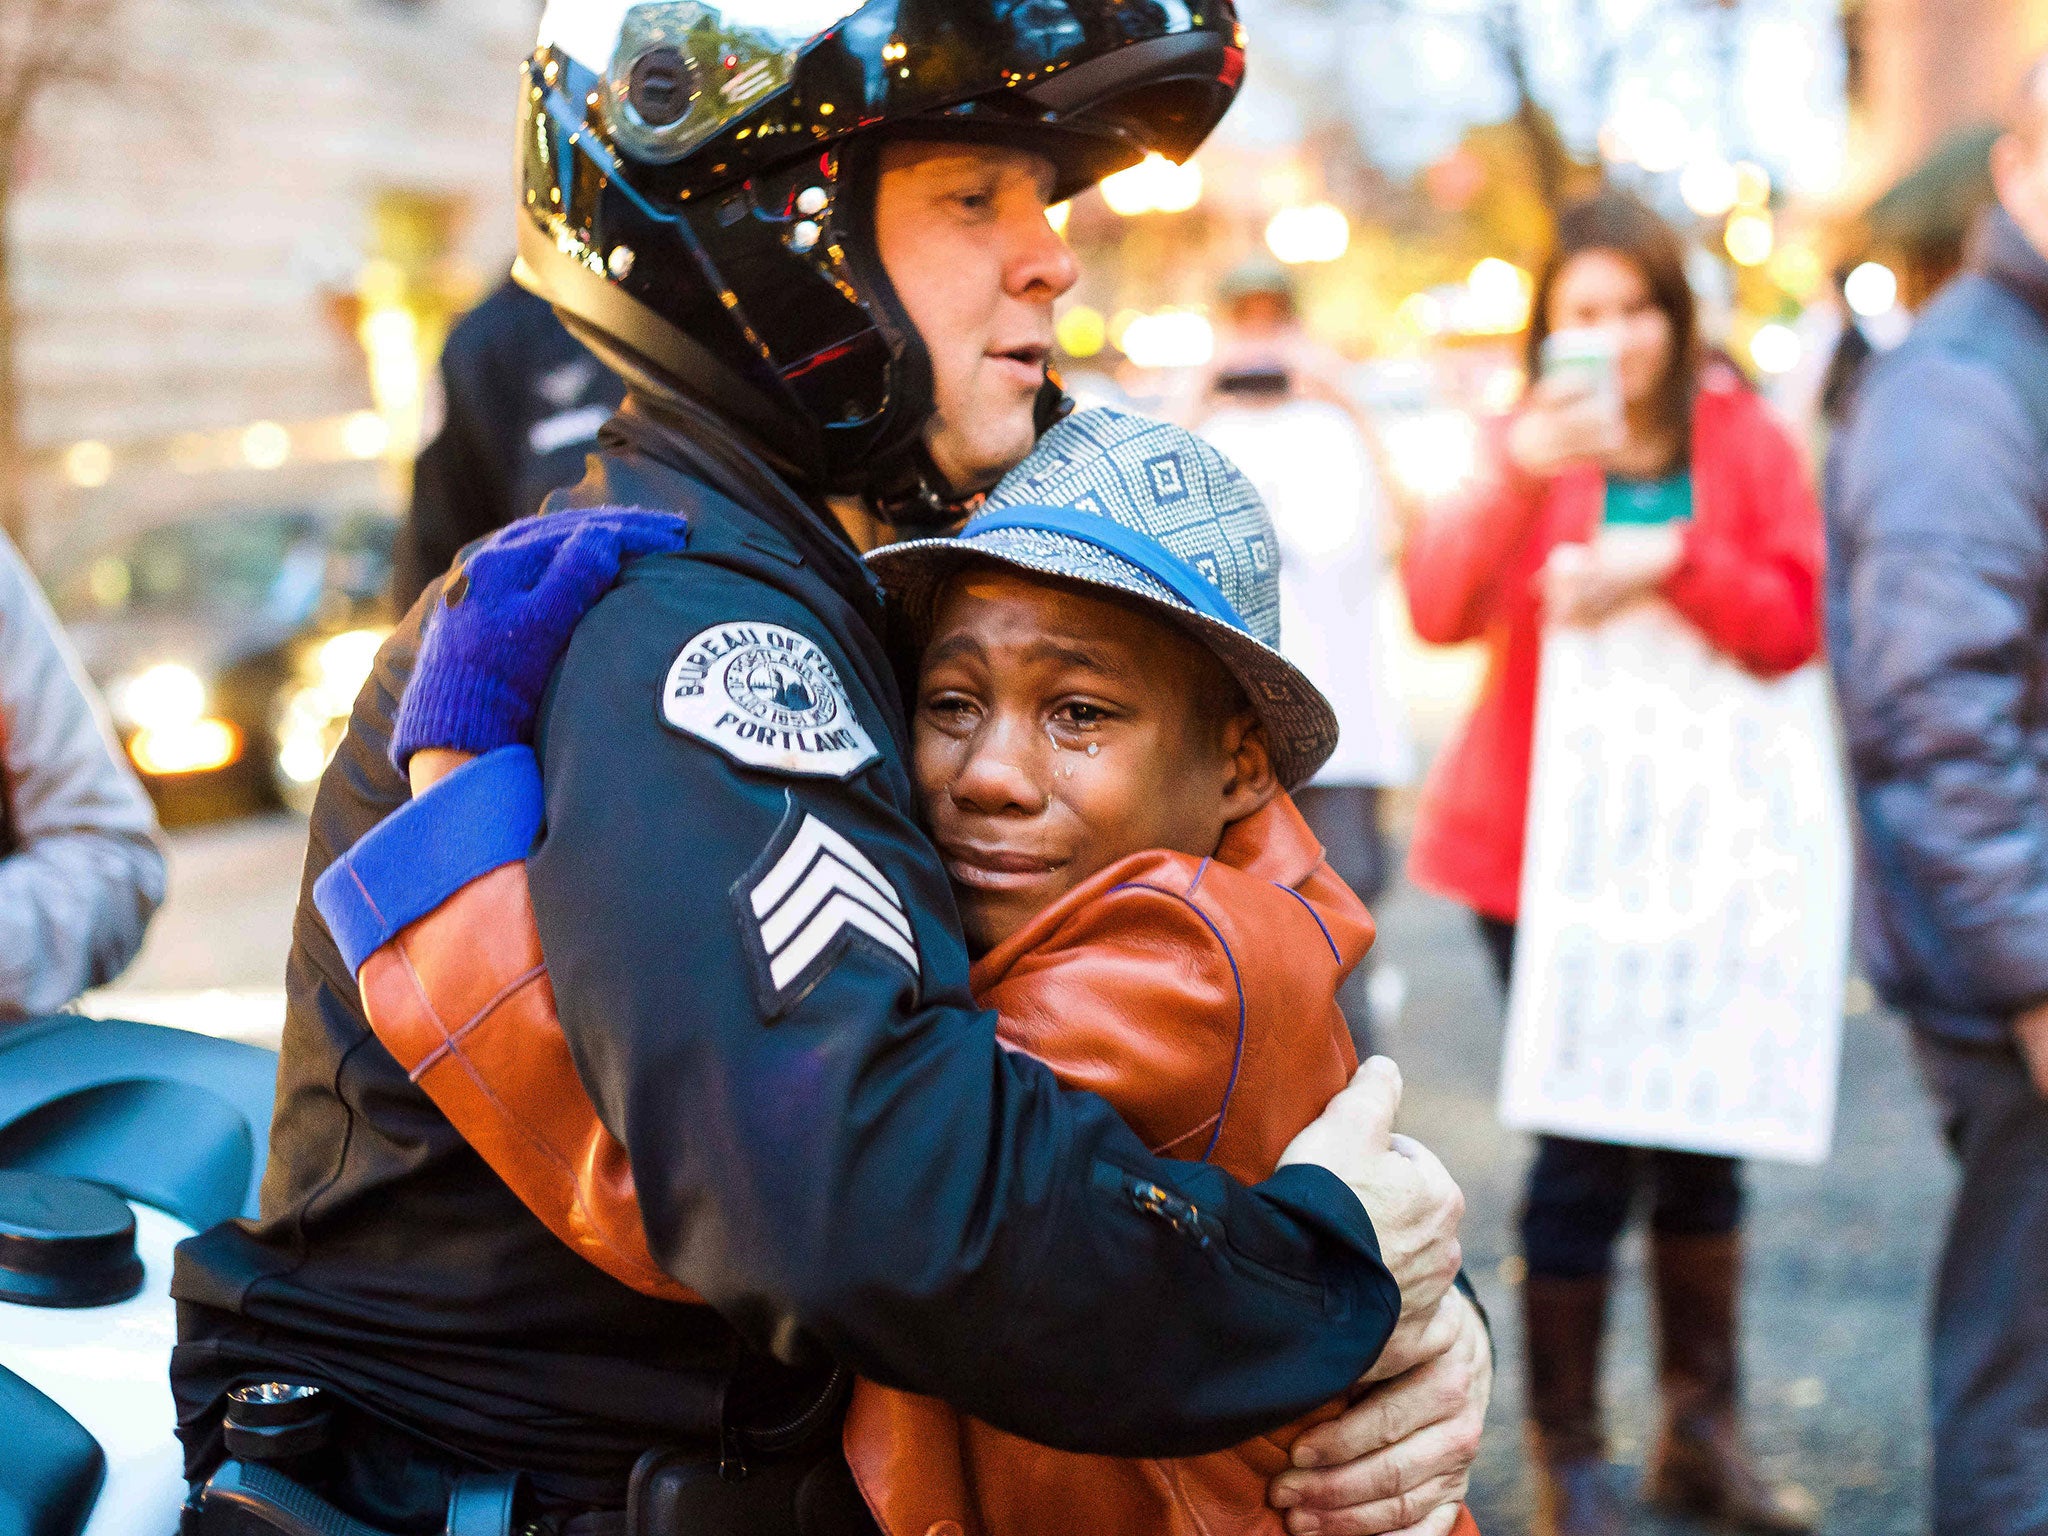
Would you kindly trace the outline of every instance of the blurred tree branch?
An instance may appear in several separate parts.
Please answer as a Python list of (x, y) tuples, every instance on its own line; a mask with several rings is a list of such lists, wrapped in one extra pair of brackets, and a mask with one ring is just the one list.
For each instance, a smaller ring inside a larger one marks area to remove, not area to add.
[(1439, 0), (1377, 0), (1374, 9), (1389, 17), (1426, 18), (1440, 25), (1457, 27), (1476, 40), (1513, 94), (1514, 105), (1507, 118), (1524, 141), (1540, 199), (1553, 213), (1586, 189), (1587, 166), (1574, 151), (1546, 94), (1590, 105), (1603, 117), (1609, 111), (1624, 64), (1678, 17), (1686, 14), (1731, 17), (1742, 9), (1743, 0), (1652, 0), (1629, 23), (1618, 23), (1602, 0), (1549, 0), (1552, 10), (1568, 14), (1578, 57), (1569, 86), (1544, 85), (1539, 79), (1534, 38), (1542, 19), (1533, 0), (1469, 0), (1460, 4)]
[[(1476, 28), (1516, 95), (1513, 119), (1523, 133), (1543, 203), (1554, 213), (1569, 200), (1577, 166), (1552, 114), (1538, 98), (1519, 4), (1514, 0), (1503, 0), (1480, 11)], [(1611, 79), (1617, 47), (1611, 44), (1596, 48), (1590, 73)], [(1581, 34), (1589, 40), (1604, 36), (1604, 29), (1586, 26)], [(1581, 0), (1582, 28), (1584, 12), (1598, 12), (1596, 0)]]
[(110, 26), (126, 0), (0, 0), (0, 527), (19, 543), (26, 532), (26, 475), (19, 368), (20, 317), (13, 278), (10, 231), (13, 194), (24, 172), (25, 152), (34, 108), (55, 87), (111, 84), (116, 72), (117, 50), (109, 45)]

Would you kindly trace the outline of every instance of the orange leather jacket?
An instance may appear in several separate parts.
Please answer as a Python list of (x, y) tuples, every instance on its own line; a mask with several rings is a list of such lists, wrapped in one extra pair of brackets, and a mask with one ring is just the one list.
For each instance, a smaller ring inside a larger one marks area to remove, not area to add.
[[(1101, 1094), (1160, 1154), (1213, 1161), (1247, 1183), (1271, 1176), (1285, 1147), (1350, 1079), (1357, 1060), (1335, 993), (1374, 941), (1373, 919), (1335, 874), (1291, 801), (1284, 798), (1231, 828), (1213, 861), (1154, 851), (1124, 859), (1085, 882), (976, 964), (971, 977), (976, 1000), (1000, 1014), (1000, 1039), (1045, 1061), (1065, 1083)], [(886, 1536), (1067, 1536), (1074, 1532), (1169, 1536), (1282, 1536), (1284, 1527), (1265, 1501), (1268, 1481), (1286, 1468), (1294, 1436), (1316, 1418), (1214, 1455), (1177, 1460), (1123, 1460), (1051, 1450), (963, 1417), (945, 1403), (862, 1382), (856, 1387), (844, 1434), (848, 1461)]]
[[(1161, 1154), (1214, 1161), (1248, 1183), (1271, 1175), (1284, 1148), (1349, 1080), (1357, 1060), (1335, 993), (1374, 941), (1373, 919), (1333, 871), (1292, 802), (1284, 797), (1229, 830), (1214, 860), (1144, 852), (1097, 874), (975, 965), (975, 997), (999, 1013), (1002, 1040), (1047, 1062), (1065, 1082), (1101, 1094)], [(629, 1163), (578, 1079), (556, 1012), (520, 862), (492, 867), (426, 913), (381, 914), (392, 935), (357, 962), (366, 1012), (378, 1038), (515, 1194), (567, 1244), (629, 1287), (675, 1300), (697, 1299), (657, 1266), (647, 1247)], [(848, 1463), (886, 1536), (1067, 1536), (1077, 1531), (1135, 1536), (1281, 1536), (1285, 1529), (1264, 1499), (1299, 1430), (1338, 1411), (1334, 1404), (1291, 1428), (1213, 1455), (1179, 1460), (1127, 1460), (1054, 1451), (965, 1418), (942, 1402), (860, 1382), (844, 1428)], [(1477, 1536), (1462, 1512), (1459, 1536)]]

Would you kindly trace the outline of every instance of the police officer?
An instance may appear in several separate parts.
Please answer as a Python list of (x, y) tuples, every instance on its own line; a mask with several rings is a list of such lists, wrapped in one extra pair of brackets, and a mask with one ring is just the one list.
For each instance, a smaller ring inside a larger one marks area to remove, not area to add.
[[(1060, 402), (1046, 375), (1052, 303), (1076, 274), (1043, 209), (1150, 149), (1185, 156), (1229, 105), (1243, 66), (1233, 10), (1125, 0), (553, 1), (526, 78), (521, 275), (630, 386), (585, 482), (556, 503), (683, 512), (688, 550), (640, 560), (579, 627), (540, 716), (547, 824), (527, 871), (576, 1073), (630, 1157), (652, 1255), (708, 1306), (643, 1296), (582, 1261), (515, 1199), (371, 1036), (344, 961), (309, 903), (300, 912), (263, 1218), (202, 1233), (179, 1250), (176, 1386), (191, 1478), (222, 1465), (229, 1391), (268, 1380), (322, 1388), (336, 1428), (292, 1470), (353, 1517), (385, 1530), (440, 1530), (482, 1472), (521, 1474), (522, 1518), (573, 1531), (633, 1529), (823, 1533), (863, 1524), (833, 1433), (844, 1371), (947, 1398), (988, 1422), (1059, 1446), (1113, 1454), (1194, 1454), (1270, 1428), (1368, 1378), (1387, 1381), (1311, 1441), (1322, 1467), (1282, 1478), (1276, 1501), (1325, 1511), (1320, 1530), (1445, 1530), (1472, 1456), (1488, 1383), (1483, 1325), (1455, 1291), (1457, 1192), (1427, 1154), (1384, 1150), (1389, 1083), (1370, 1073), (1297, 1143), (1297, 1161), (1254, 1190), (1200, 1165), (1154, 1159), (1104, 1104), (1001, 1049), (967, 993), (968, 962), (943, 868), (914, 817), (903, 716), (875, 589), (829, 509), (860, 504), (906, 527), (942, 522), (1025, 453)], [(434, 588), (381, 656), (315, 809), (308, 880), (407, 798), (387, 749)]]
[(463, 546), (539, 509), (547, 494), (578, 482), (599, 430), (623, 401), (624, 383), (569, 334), (546, 301), (508, 280), (458, 322), (444, 347), (439, 370), (444, 413), (441, 428), (416, 461), (410, 510), (395, 552), (393, 591), (398, 612), (409, 610), (431, 580), (445, 572)]

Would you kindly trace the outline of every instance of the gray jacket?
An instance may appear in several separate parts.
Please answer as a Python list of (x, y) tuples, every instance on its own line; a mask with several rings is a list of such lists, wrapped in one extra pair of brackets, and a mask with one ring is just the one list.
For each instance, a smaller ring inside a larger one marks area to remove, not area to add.
[(0, 1021), (56, 1013), (86, 989), (110, 981), (132, 960), (165, 893), (166, 869), (150, 801), (120, 756), (57, 620), (11, 543), (0, 535), (0, 772)]
[(1845, 719), (1861, 834), (1858, 950), (1874, 985), (1919, 1026), (1955, 1039), (2001, 1041), (2013, 1014), (2048, 997), (2048, 264), (2002, 212), (1993, 221), (1980, 270), (1961, 276), (1928, 307), (1907, 343), (1875, 366), (1830, 460), (1828, 618), (1831, 658)]

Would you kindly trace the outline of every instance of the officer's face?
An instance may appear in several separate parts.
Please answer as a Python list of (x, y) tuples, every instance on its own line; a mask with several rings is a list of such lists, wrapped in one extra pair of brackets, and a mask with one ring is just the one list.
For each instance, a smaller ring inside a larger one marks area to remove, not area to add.
[(1054, 901), (1098, 871), (1134, 853), (1160, 848), (1201, 857), (1213, 854), (1227, 825), (1260, 808), (1277, 793), (1263, 734), (1235, 682), (1209, 651), (1137, 603), (1125, 604), (1092, 590), (979, 565), (952, 581), (939, 606), (918, 685), (914, 764), (926, 816), (957, 893), (969, 942), (977, 955), (1000, 943)]
[(902, 142), (884, 148), (876, 216), (878, 248), (890, 279), (932, 356), (936, 411), (926, 436), (931, 458), (957, 492), (985, 489), (1030, 452), (1035, 440), (1034, 406), (1052, 350), (1054, 304), (1078, 279), (1074, 256), (1045, 218), (1054, 175), (1050, 162), (1022, 151), (973, 145)]

